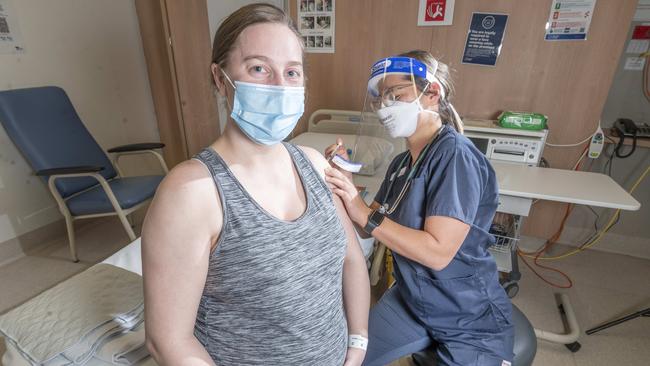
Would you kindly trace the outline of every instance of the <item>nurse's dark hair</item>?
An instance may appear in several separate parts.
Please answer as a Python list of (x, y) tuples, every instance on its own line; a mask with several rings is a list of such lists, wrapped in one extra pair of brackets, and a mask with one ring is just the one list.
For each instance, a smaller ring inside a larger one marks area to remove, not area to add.
[[(449, 66), (439, 60), (436, 60), (430, 52), (422, 50), (412, 50), (398, 55), (404, 57), (408, 57), (416, 59), (422, 62), (431, 70), (437, 62), (438, 66), (434, 75), (444, 89), (445, 99), (440, 94), (439, 105), (439, 113), (443, 123), (449, 123), (460, 133), (464, 132), (463, 123), (460, 117), (451, 105), (450, 100), (454, 96), (455, 92), (451, 76), (451, 71)], [(416, 86), (422, 91), (429, 85), (429, 81), (423, 78), (416, 77)]]
[[(258, 24), (265, 23), (273, 23), (282, 24), (288, 27), (295, 35), (301, 46), (304, 48), (303, 39), (294, 24), (291, 18), (281, 9), (273, 5), (266, 3), (254, 3), (240, 8), (225, 19), (219, 27), (214, 36), (212, 52), (212, 59), (211, 63), (216, 64), (223, 68), (227, 66), (227, 60), (239, 36), (247, 27)], [(211, 78), (213, 83), (215, 81)]]

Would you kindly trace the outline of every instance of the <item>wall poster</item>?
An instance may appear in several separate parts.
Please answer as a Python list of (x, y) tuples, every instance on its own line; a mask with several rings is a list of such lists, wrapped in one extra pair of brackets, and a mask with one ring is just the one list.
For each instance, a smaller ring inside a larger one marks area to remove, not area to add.
[(468, 32), (462, 60), (462, 63), (469, 64), (474, 64), (486, 66), (495, 66), (500, 53), (507, 23), (508, 15), (491, 13), (473, 13)]
[(24, 48), (16, 17), (16, 13), (13, 9), (12, 4), (10, 0), (0, 0), (0, 54), (9, 54), (24, 53)]
[(418, 26), (429, 26), (448, 25), (452, 25), (453, 20), (455, 0), (419, 0), (418, 22)]
[(302, 36), (305, 46), (305, 51), (312, 53), (334, 53), (335, 47), (335, 0), (297, 0), (298, 10), (297, 15), (298, 25), (298, 29)]
[(553, 0), (551, 7), (549, 18), (546, 24), (545, 36), (545, 40), (553, 41), (562, 40), (586, 40), (591, 20), (592, 20), (596, 0)]

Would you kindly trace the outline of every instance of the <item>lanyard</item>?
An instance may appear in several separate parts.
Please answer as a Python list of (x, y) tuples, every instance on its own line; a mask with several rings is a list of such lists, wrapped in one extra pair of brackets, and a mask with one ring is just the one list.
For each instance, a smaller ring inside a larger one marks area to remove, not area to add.
[(384, 194), (379, 211), (381, 214), (392, 214), (396, 209), (410, 187), (411, 182), (417, 172), (422, 161), (442, 133), (445, 126), (444, 124), (439, 130), (436, 135), (424, 148), (420, 153), (414, 164), (411, 166), (405, 182), (402, 187), (399, 194), (391, 206), (387, 201), (389, 195), (392, 190), (394, 184), (403, 168), (405, 163), (410, 156), (411, 155), (407, 153), (401, 161), (397, 169), (389, 181), (390, 183)]

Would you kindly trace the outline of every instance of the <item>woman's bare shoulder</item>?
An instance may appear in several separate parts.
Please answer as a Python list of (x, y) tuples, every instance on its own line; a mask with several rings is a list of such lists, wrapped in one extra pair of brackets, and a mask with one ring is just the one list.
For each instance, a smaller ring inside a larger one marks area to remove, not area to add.
[(157, 191), (150, 209), (153, 216), (165, 216), (167, 220), (172, 219), (180, 226), (185, 221), (194, 222), (201, 221), (216, 223), (220, 223), (222, 219), (222, 211), (220, 199), (213, 179), (207, 167), (199, 161), (191, 159), (183, 162), (174, 167), (162, 181)]

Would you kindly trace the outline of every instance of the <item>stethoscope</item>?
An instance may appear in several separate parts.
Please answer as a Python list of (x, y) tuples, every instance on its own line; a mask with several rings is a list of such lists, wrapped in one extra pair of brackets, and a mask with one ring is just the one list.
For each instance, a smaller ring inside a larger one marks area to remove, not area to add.
[(386, 190), (378, 211), (382, 214), (389, 215), (393, 213), (397, 208), (408, 191), (410, 187), (412, 180), (415, 176), (422, 161), (428, 153), (430, 149), (436, 142), (441, 135), (446, 125), (442, 125), (436, 134), (436, 135), (425, 147), (420, 153), (414, 164), (411, 167), (406, 178), (406, 180), (401, 189), (399, 194), (396, 198), (392, 205), (387, 202), (388, 198), (396, 180), (403, 174), (400, 174), (405, 167), (404, 165), (410, 157), (410, 153), (406, 153), (404, 157), (400, 162), (398, 167), (389, 179), (389, 185)]

